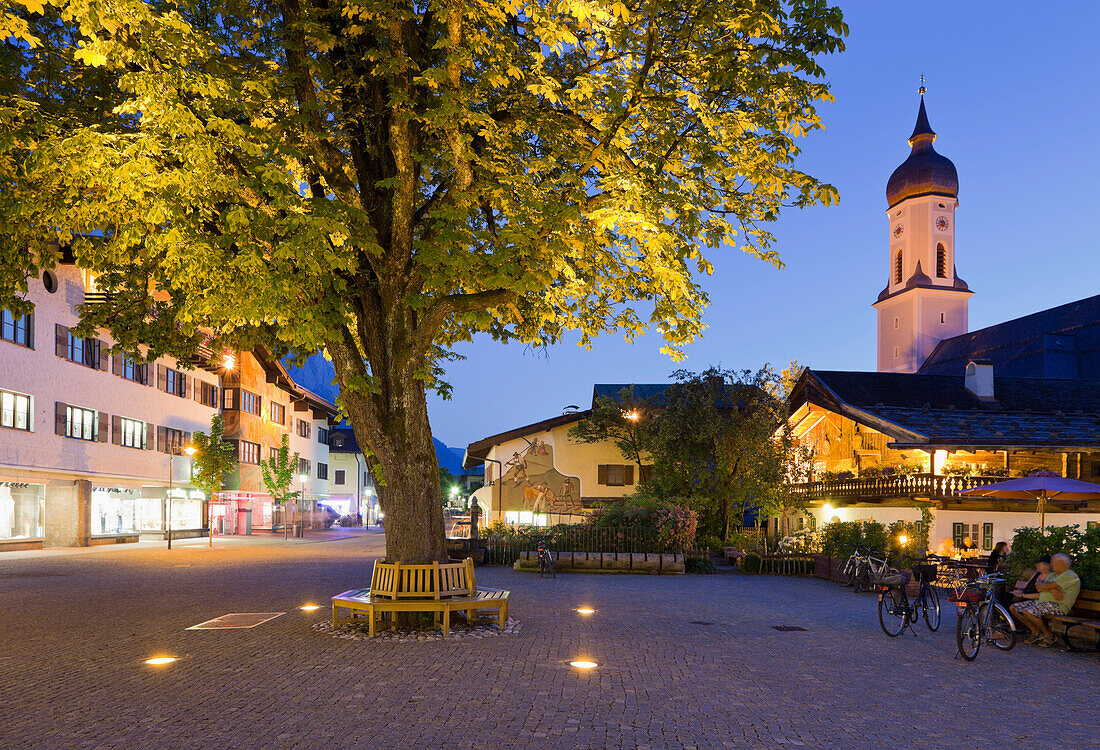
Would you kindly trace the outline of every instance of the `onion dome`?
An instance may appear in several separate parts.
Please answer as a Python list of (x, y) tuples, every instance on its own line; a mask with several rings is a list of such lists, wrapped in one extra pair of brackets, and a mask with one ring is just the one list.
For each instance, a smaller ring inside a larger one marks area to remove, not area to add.
[(956, 198), (958, 193), (958, 178), (956, 168), (950, 160), (936, 152), (933, 146), (936, 134), (929, 125), (922, 94), (918, 117), (913, 132), (908, 141), (911, 147), (911, 155), (892, 173), (887, 186), (888, 205), (892, 207), (906, 198), (923, 195), (939, 195)]

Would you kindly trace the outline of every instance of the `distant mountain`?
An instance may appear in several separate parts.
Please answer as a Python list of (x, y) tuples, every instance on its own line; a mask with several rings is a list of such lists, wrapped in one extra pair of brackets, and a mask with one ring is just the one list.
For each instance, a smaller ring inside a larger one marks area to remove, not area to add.
[(284, 363), (292, 378), (300, 385), (334, 404), (340, 390), (334, 382), (335, 372), (333, 364), (319, 353), (310, 357), (300, 369)]
[[(334, 382), (335, 372), (333, 364), (318, 353), (309, 358), (301, 368), (284, 363), (295, 382), (316, 394), (334, 403), (340, 391)], [(462, 470), (461, 466), (464, 453), (462, 449), (451, 448), (438, 439), (433, 438), (438, 464), (448, 469), (453, 475), (458, 476)]]

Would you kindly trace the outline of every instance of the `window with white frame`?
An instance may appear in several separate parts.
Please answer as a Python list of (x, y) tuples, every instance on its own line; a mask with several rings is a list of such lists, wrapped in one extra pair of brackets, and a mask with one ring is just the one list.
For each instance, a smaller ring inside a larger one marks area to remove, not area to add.
[(145, 449), (147, 445), (147, 426), (146, 422), (129, 418), (119, 417), (118, 427), (120, 432), (119, 439), (119, 444), (125, 447), (141, 449)]
[(242, 440), (239, 443), (239, 462), (242, 463), (257, 465), (260, 463), (260, 444), (248, 441)]
[(74, 406), (66, 405), (66, 427), (65, 436), (73, 438), (90, 441), (98, 440), (99, 419), (97, 411)]
[(0, 389), (0, 426), (20, 430), (33, 431), (33, 400), (30, 396)]

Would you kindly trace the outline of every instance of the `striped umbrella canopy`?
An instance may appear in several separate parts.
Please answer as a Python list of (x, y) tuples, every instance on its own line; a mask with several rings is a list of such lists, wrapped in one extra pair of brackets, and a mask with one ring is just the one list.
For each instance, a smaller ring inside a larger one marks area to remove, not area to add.
[(1034, 475), (1005, 481), (960, 491), (964, 495), (1004, 499), (1033, 500), (1037, 501), (1041, 532), (1045, 534), (1045, 505), (1048, 500), (1089, 500), (1100, 499), (1100, 485), (1088, 482), (1051, 475)]

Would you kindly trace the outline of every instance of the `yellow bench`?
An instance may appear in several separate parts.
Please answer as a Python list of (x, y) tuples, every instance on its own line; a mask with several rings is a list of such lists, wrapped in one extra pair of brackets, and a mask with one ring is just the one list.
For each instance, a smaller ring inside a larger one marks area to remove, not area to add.
[[(333, 627), (363, 621), (358, 613), (365, 613), (369, 621), (369, 636), (375, 637), (379, 615), (388, 612), (434, 612), (436, 625), (442, 628), (444, 637), (449, 636), (451, 611), (465, 611), (468, 623), (477, 621), (479, 610), (495, 610), (498, 627), (502, 630), (508, 618), (510, 592), (498, 590), (477, 590), (472, 558), (466, 558), (464, 562), (422, 565), (376, 562), (373, 570), (371, 588), (348, 590), (333, 597)], [(341, 619), (339, 609), (347, 609), (348, 615)]]

